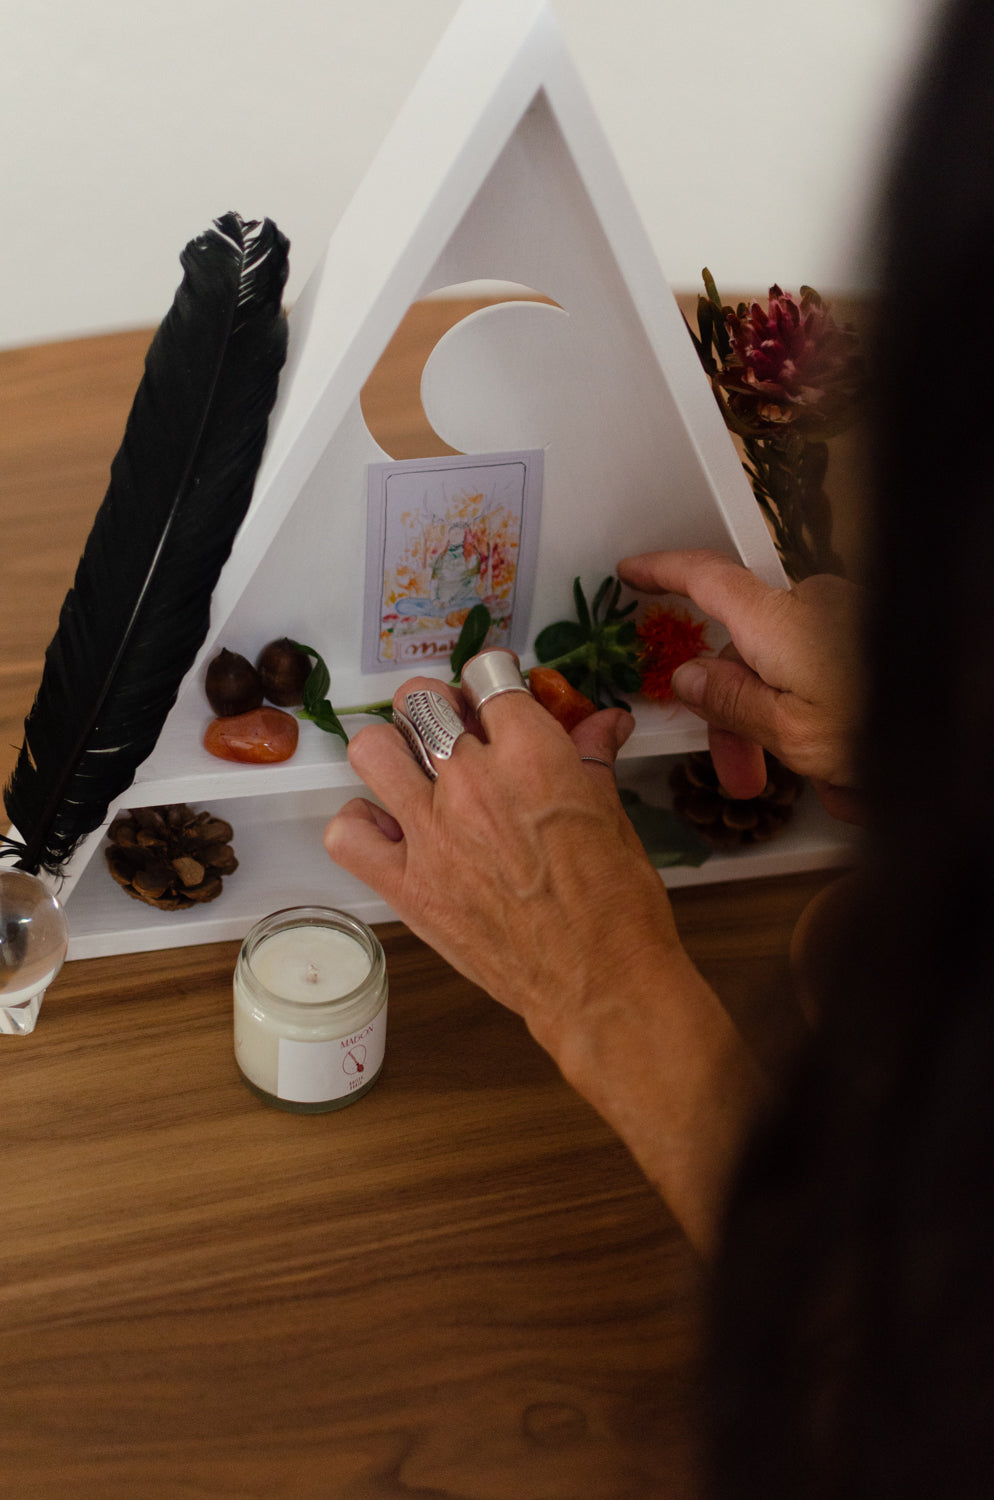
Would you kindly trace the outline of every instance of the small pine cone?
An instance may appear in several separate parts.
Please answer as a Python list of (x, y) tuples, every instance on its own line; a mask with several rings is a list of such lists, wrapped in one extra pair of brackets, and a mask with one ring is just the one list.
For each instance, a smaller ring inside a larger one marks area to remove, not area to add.
[(789, 822), (804, 780), (771, 755), (766, 755), (768, 781), (761, 794), (753, 799), (741, 800), (730, 798), (720, 786), (709, 752), (699, 751), (693, 753), (675, 767), (670, 778), (674, 810), (694, 825), (699, 832), (719, 849), (728, 850), (770, 840)]
[(111, 825), (105, 854), (112, 877), (129, 895), (161, 910), (176, 911), (214, 900), (222, 891), (222, 877), (235, 871), (238, 863), (229, 842), (232, 836), (231, 825), (207, 812), (197, 813), (183, 803), (159, 807), (141, 808), (117, 814)]

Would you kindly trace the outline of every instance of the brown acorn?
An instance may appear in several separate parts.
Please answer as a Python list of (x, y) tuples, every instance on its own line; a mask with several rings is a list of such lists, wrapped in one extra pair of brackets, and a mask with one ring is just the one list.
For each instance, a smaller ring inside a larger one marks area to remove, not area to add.
[(289, 638), (284, 637), (270, 642), (262, 651), (257, 660), (256, 668), (263, 685), (264, 695), (269, 702), (284, 708), (298, 705), (303, 702), (303, 689), (312, 668), (307, 654), (297, 649)]
[(251, 711), (262, 705), (264, 695), (263, 683), (259, 673), (244, 656), (223, 649), (208, 665), (205, 682), (205, 690), (208, 701), (215, 714), (222, 718)]

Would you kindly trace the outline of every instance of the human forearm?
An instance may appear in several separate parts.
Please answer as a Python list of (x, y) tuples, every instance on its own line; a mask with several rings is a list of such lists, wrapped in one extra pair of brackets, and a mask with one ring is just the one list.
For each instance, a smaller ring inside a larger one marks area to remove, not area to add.
[(624, 1141), (695, 1247), (706, 1257), (714, 1248), (727, 1190), (749, 1130), (768, 1096), (769, 1084), (720, 1001), (679, 944), (666, 943), (632, 955), (629, 963), (594, 1001), (562, 1011), (558, 1024), (532, 1027), (537, 1040), (552, 1054), (567, 1081), (598, 1111)]
[[(379, 726), (362, 732), (349, 750), (355, 766), (391, 812), (361, 800), (344, 808), (326, 832), (330, 855), (383, 894), (404, 921), (468, 977), (521, 1016), (570, 1081), (617, 1130), (700, 1249), (708, 1250), (729, 1173), (762, 1089), (756, 1068), (716, 997), (692, 965), (679, 940), (668, 898), (619, 803), (609, 765), (625, 727), (615, 712), (594, 716), (577, 729), (589, 738), (572, 746), (557, 725), (528, 699), (497, 700), (507, 722), (489, 746), (467, 738), (431, 788), (393, 731)], [(583, 765), (577, 751), (596, 757)]]

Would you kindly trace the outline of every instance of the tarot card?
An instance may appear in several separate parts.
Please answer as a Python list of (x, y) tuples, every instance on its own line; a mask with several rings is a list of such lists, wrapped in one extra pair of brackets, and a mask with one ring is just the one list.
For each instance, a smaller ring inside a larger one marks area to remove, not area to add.
[(543, 452), (538, 450), (399, 461), (369, 466), (367, 492), (367, 549), (362, 670), (369, 672), (411, 668), (446, 660), (453, 650), (468, 612), (478, 603), (486, 605), (494, 622), (488, 643), (524, 650), (535, 571), (542, 490)]

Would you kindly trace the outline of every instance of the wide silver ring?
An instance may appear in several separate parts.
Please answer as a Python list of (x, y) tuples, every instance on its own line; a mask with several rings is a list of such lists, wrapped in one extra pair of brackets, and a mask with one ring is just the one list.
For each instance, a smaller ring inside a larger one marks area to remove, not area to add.
[(405, 712), (395, 707), (393, 711), (393, 722), (400, 731), (413, 755), (430, 779), (437, 780), (438, 772), (436, 761), (444, 761), (451, 757), (456, 743), (466, 731), (464, 724), (446, 696), (427, 689), (417, 689), (407, 694), (404, 700)]
[(462, 669), (460, 686), (472, 710), (478, 717), (484, 704), (497, 696), (510, 692), (530, 692), (520, 673), (519, 659), (515, 653), (505, 648), (491, 648), (470, 659)]

